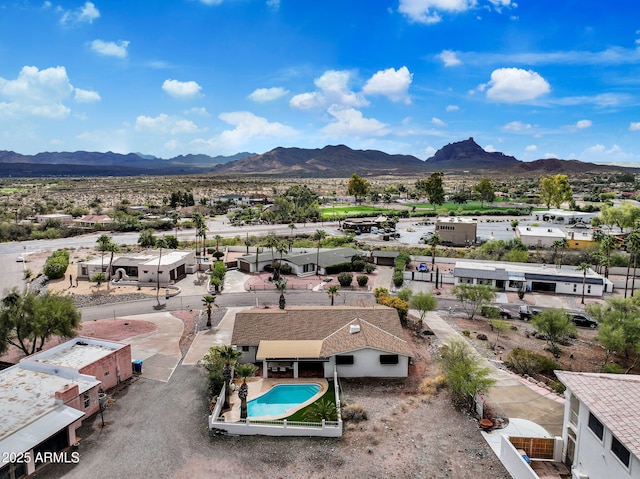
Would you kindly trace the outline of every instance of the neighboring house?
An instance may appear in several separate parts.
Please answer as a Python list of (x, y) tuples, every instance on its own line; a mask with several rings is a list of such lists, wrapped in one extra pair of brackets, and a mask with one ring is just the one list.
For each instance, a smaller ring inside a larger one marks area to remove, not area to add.
[(443, 245), (460, 246), (467, 246), (475, 244), (477, 240), (477, 219), (466, 217), (437, 217), (434, 231), (439, 235)]
[[(351, 262), (351, 258), (356, 255), (361, 255), (361, 252), (353, 248), (337, 248), (331, 249), (321, 248), (318, 254), (317, 249), (309, 248), (298, 248), (282, 255), (282, 262), (291, 265), (292, 273), (298, 276), (306, 276), (316, 274), (326, 274), (326, 268), (338, 264)], [(271, 252), (271, 250), (265, 248), (260, 251), (262, 252), (245, 254), (237, 259), (238, 268), (242, 271), (248, 273), (252, 273), (264, 271), (266, 266), (270, 265), (275, 261), (280, 261), (280, 254), (276, 251)]]
[[(158, 281), (158, 273), (160, 283), (165, 284), (173, 283), (182, 279), (189, 273), (195, 272), (196, 261), (194, 252), (190, 251), (163, 250), (161, 259), (159, 250), (153, 250), (135, 254), (114, 256), (109, 277), (116, 279), (121, 279), (146, 283)], [(106, 273), (109, 266), (110, 254), (105, 254), (104, 258), (98, 257), (85, 261), (78, 262), (77, 269), (77, 278), (82, 279), (89, 279), (101, 271)], [(160, 268), (157, 267), (160, 259)]]
[(566, 464), (571, 467), (572, 479), (603, 478), (619, 479), (640, 478), (640, 416), (638, 412), (640, 405), (640, 375), (589, 373), (556, 371), (557, 378), (566, 386), (565, 395), (566, 400), (563, 427), (564, 455)]
[(572, 295), (582, 295), (584, 281), (584, 296), (602, 297), (603, 292), (613, 292), (613, 283), (589, 269), (585, 277), (583, 272), (572, 266), (563, 266), (559, 267), (527, 263), (516, 263), (473, 261), (456, 261), (453, 273), (455, 284), (483, 284), (495, 287), (500, 291), (516, 291), (523, 290), (537, 292), (549, 292)]
[(80, 227), (93, 228), (100, 226), (110, 225), (113, 221), (113, 219), (107, 215), (85, 215), (80, 218), (73, 221)]
[(339, 377), (407, 377), (409, 361), (413, 353), (406, 342), (396, 309), (377, 305), (364, 308), (342, 306), (324, 307), (289, 307), (285, 310), (275, 309), (255, 309), (237, 312), (231, 342), (242, 354), (241, 362), (262, 363), (263, 377), (268, 377), (270, 371), (278, 370), (292, 373), (293, 377), (332, 377), (335, 367)]
[(66, 214), (42, 214), (40, 215), (36, 215), (35, 218), (36, 223), (44, 223), (48, 221), (57, 221), (64, 224), (69, 224), (73, 222), (73, 218), (72, 215)]
[(515, 230), (515, 237), (520, 239), (524, 245), (533, 248), (550, 248), (556, 240), (562, 240), (566, 238), (566, 234), (559, 228), (553, 227), (517, 226)]
[[(31, 474), (44, 463), (38, 457), (44, 457), (45, 453), (65, 451), (77, 442), (76, 433), (84, 418), (91, 416), (100, 410), (98, 395), (101, 390), (107, 390), (132, 376), (131, 349), (130, 345), (107, 341), (78, 337), (50, 349), (23, 359), (19, 363), (0, 372), (0, 452), (8, 454), (0, 464), (0, 478), (16, 478)], [(7, 463), (9, 457), (23, 457), (28, 453), (32, 461)]]
[(583, 223), (590, 224), (592, 219), (596, 217), (600, 212), (583, 212), (558, 209), (550, 209), (543, 211), (533, 211), (531, 215), (531, 220), (533, 221), (550, 222), (567, 225), (571, 225), (577, 223)]

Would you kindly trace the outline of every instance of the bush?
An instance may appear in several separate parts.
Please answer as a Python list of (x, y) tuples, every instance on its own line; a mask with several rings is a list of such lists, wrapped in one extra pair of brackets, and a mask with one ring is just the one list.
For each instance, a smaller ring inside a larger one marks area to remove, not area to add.
[(404, 280), (404, 276), (402, 271), (396, 271), (393, 273), (392, 280), (393, 284), (397, 287), (401, 287), (403, 284)]
[(368, 276), (364, 275), (358, 275), (356, 279), (359, 286), (363, 287), (367, 285), (369, 278)]
[(341, 412), (343, 421), (360, 422), (368, 419), (368, 415), (366, 410), (363, 405), (357, 404), (351, 404), (343, 407)]
[(351, 285), (352, 284), (353, 276), (351, 273), (347, 272), (343, 272), (339, 274), (337, 278), (341, 286), (346, 287)]
[(552, 375), (554, 370), (559, 369), (559, 365), (555, 360), (527, 349), (519, 348), (514, 348), (507, 356), (505, 360), (505, 365), (514, 372), (521, 375), (531, 375), (535, 374)]
[(65, 275), (67, 268), (69, 264), (69, 255), (68, 251), (64, 250), (57, 250), (49, 256), (46, 261), (43, 269), (43, 273), (50, 279), (57, 279), (61, 278)]

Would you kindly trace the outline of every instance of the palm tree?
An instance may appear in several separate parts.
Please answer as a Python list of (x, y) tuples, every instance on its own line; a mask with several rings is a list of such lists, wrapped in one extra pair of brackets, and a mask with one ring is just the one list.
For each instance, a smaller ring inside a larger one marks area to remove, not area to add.
[[(637, 257), (640, 250), (640, 234), (637, 230), (628, 235), (625, 241), (627, 251), (633, 256), (633, 273), (631, 289), (631, 296), (633, 296), (635, 287), (635, 280), (637, 265)], [(627, 291), (629, 272), (630, 267), (631, 263), (631, 258), (629, 260), (627, 271), (627, 275), (625, 285), (625, 293), (624, 297), (627, 298)]]
[(583, 272), (583, 276), (582, 295), (581, 304), (584, 304), (585, 295), (586, 275), (589, 270), (590, 270), (591, 266), (589, 263), (584, 262), (579, 264), (577, 268), (578, 270)]
[(432, 260), (431, 270), (433, 271), (435, 266), (435, 258), (437, 246), (442, 244), (441, 236), (437, 233), (435, 233), (427, 240), (426, 244), (430, 246), (431, 246)]
[(339, 290), (338, 286), (334, 285), (331, 286), (327, 288), (327, 293), (329, 296), (331, 300), (331, 306), (335, 305), (334, 304), (334, 300), (335, 296), (339, 296)]
[(223, 378), (225, 386), (225, 390), (224, 407), (229, 407), (230, 386), (232, 375), (233, 366), (242, 355), (242, 353), (233, 348), (231, 345), (217, 346), (217, 353), (224, 362), (223, 373)]
[(106, 277), (107, 286), (108, 290), (110, 285), (111, 272), (114, 255), (114, 254), (118, 252), (119, 250), (118, 246), (114, 243), (110, 241), (108, 245), (106, 247), (106, 251), (110, 252), (110, 258), (109, 265)]
[(103, 234), (98, 237), (98, 238), (96, 242), (98, 243), (98, 248), (100, 252), (101, 250), (101, 272), (105, 273), (104, 272), (104, 254), (106, 250), (107, 252), (107, 246), (111, 243), (111, 239), (107, 234)]
[(314, 234), (312, 239), (316, 241), (317, 241), (317, 247), (316, 268), (316, 274), (319, 275), (319, 251), (322, 241), (326, 238), (327, 234), (326, 231), (322, 230), (323, 229), (318, 229)]
[(160, 270), (162, 255), (162, 249), (167, 247), (165, 238), (160, 238), (156, 240), (156, 247), (159, 248), (159, 255), (157, 273), (157, 301), (159, 305), (160, 303), (159, 299), (160, 283)]
[(276, 288), (280, 293), (279, 304), (279, 308), (281, 309), (285, 309), (286, 301), (284, 294), (286, 290), (287, 284), (287, 279), (281, 279), (277, 281), (273, 284), (277, 287)]
[(242, 378), (242, 383), (238, 391), (238, 396), (241, 401), (240, 414), (240, 419), (246, 419), (248, 414), (247, 413), (247, 406), (248, 386), (245, 379), (255, 376), (254, 375), (259, 368), (253, 364), (249, 363), (241, 363), (236, 365), (235, 371), (238, 376)]
[(220, 307), (217, 305), (215, 305), (216, 297), (211, 295), (205, 295), (202, 299), (203, 304), (204, 304), (207, 309), (207, 321), (206, 325), (207, 327), (211, 327), (212, 323), (211, 319), (212, 313), (212, 308), (213, 306)]

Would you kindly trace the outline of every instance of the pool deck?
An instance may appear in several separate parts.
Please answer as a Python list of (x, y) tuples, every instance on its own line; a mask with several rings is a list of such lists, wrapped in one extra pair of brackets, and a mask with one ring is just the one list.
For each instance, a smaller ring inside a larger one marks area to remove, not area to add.
[[(308, 378), (286, 379), (269, 378), (263, 379), (254, 378), (246, 380), (249, 387), (247, 401), (250, 401), (266, 393), (273, 387), (280, 384), (286, 384), (288, 385), (306, 383), (311, 383), (320, 385), (321, 389), (313, 397), (296, 407), (289, 409), (286, 414), (277, 416), (260, 416), (260, 420), (277, 420), (282, 419), (290, 415), (297, 410), (314, 402), (328, 391), (328, 381), (323, 378)], [(241, 402), (237, 395), (237, 391), (243, 381), (238, 379), (234, 381), (236, 390), (231, 393), (229, 401), (232, 406), (230, 410), (224, 413), (225, 422), (236, 422), (240, 420), (240, 408)]]

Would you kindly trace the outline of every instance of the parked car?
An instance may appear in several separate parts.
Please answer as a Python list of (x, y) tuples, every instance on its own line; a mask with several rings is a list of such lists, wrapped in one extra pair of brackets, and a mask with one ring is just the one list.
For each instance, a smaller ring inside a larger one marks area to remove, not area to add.
[(576, 326), (595, 328), (597, 328), (598, 324), (597, 320), (595, 320), (584, 314), (580, 313), (569, 313), (569, 315)]
[(519, 308), (519, 316), (521, 320), (527, 321), (531, 320), (533, 316), (540, 314), (541, 310), (529, 308), (528, 305), (521, 305)]

